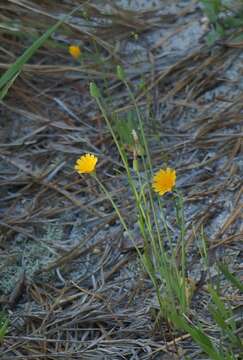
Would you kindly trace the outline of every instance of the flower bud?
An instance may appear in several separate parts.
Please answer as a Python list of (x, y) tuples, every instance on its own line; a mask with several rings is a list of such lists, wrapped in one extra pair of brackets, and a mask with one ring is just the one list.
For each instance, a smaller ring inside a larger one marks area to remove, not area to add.
[(101, 95), (99, 89), (95, 83), (93, 82), (91, 82), (90, 85), (90, 95), (95, 98), (99, 98)]

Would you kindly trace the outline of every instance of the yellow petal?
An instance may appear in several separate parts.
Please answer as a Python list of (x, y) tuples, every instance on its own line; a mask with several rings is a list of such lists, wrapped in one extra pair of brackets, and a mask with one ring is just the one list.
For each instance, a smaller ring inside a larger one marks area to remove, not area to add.
[(155, 192), (159, 193), (161, 196), (168, 192), (172, 191), (173, 187), (175, 186), (176, 178), (176, 172), (175, 170), (170, 168), (165, 168), (167, 169), (161, 169), (156, 172), (153, 178), (152, 186)]
[(89, 173), (93, 173), (91, 172), (95, 171), (97, 160), (98, 162), (98, 158), (92, 154), (86, 153), (88, 154), (83, 155), (78, 159), (77, 160), (74, 169), (80, 174)]

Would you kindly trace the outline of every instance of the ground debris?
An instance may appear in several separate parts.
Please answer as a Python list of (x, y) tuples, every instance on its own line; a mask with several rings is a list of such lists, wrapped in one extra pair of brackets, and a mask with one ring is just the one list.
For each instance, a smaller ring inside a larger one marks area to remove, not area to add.
[[(152, 284), (135, 255), (134, 246), (127, 238), (107, 197), (102, 194), (90, 177), (77, 177), (73, 168), (77, 157), (86, 152), (92, 152), (99, 158), (98, 171), (109, 191), (116, 199), (135, 233), (137, 228), (134, 206), (120, 160), (102, 118), (89, 94), (89, 82), (95, 80), (101, 87), (108, 83), (103, 96), (111, 99), (108, 105), (119, 120), (133, 115), (133, 105), (116, 77), (116, 64), (123, 65), (146, 124), (154, 169), (167, 162), (178, 170), (178, 185), (185, 197), (185, 214), (188, 231), (187, 241), (190, 263), (189, 276), (196, 289), (192, 297), (193, 310), (211, 331), (212, 338), (217, 339), (218, 333), (205, 315), (209, 300), (205, 280), (216, 277), (215, 261), (225, 258), (233, 273), (240, 270), (240, 248), (243, 237), (242, 220), (242, 89), (242, 46), (223, 41), (210, 48), (205, 45), (201, 11), (194, 1), (122, 1), (83, 2), (80, 13), (68, 20), (63, 29), (52, 37), (25, 66), (1, 105), (0, 143), (0, 194), (1, 198), (0, 219), (0, 305), (8, 314), (12, 324), (1, 348), (0, 358), (4, 360), (19, 359), (172, 359), (190, 355), (194, 359), (202, 359), (201, 353), (188, 335), (172, 331), (168, 323), (162, 321), (157, 328), (154, 322), (158, 309)], [(81, 2), (74, 1), (32, 1), (24, 2), (7, 0), (5, 6), (1, 6), (0, 22), (5, 24), (1, 33), (0, 72), (5, 71), (16, 58), (51, 24)], [(205, 272), (199, 256), (200, 234), (203, 228), (208, 248), (210, 264), (209, 273)], [(72, 42), (79, 44), (84, 55), (83, 62), (78, 64), (70, 58), (67, 49)], [(230, 297), (235, 306), (243, 299), (230, 287), (224, 295)], [(175, 232), (173, 207), (168, 200), (168, 226)], [(143, 240), (138, 232), (136, 245), (142, 248)]]

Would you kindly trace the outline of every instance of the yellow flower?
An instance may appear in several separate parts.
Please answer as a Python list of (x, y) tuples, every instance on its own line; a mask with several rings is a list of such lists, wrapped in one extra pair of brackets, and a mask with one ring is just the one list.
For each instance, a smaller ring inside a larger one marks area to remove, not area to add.
[(176, 170), (169, 168), (164, 169), (159, 169), (161, 170), (157, 171), (153, 178), (153, 181), (152, 186), (155, 192), (160, 193), (158, 194), (162, 196), (167, 192), (173, 191), (172, 190), (175, 185), (176, 179)]
[(75, 170), (80, 174), (88, 173), (92, 173), (95, 169), (98, 158), (92, 154), (86, 154), (82, 156), (76, 161), (75, 168)]
[(68, 49), (70, 54), (74, 59), (78, 59), (81, 55), (81, 51), (79, 46), (75, 45), (70, 45)]

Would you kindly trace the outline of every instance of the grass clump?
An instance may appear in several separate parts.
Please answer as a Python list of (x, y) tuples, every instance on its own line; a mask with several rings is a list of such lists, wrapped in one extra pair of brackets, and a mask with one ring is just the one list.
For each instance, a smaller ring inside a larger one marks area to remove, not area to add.
[[(183, 196), (176, 187), (176, 170), (163, 167), (154, 175), (154, 169), (145, 133), (142, 116), (123, 69), (118, 65), (117, 70), (117, 77), (126, 88), (135, 110), (136, 116), (136, 128), (132, 128), (131, 135), (134, 143), (129, 145), (133, 155), (132, 167), (126, 149), (121, 142), (122, 138), (116, 130), (116, 123), (114, 126), (114, 118), (103, 97), (100, 90), (95, 83), (90, 83), (90, 94), (95, 99), (115, 143), (125, 169), (130, 190), (133, 196), (133, 200), (136, 213), (136, 218), (143, 241), (143, 248), (138, 247), (132, 231), (115, 201), (96, 173), (96, 163), (98, 159), (95, 156), (91, 168), (88, 163), (86, 167), (92, 170), (81, 173), (90, 173), (111, 203), (124, 229), (133, 243), (142, 264), (150, 278), (155, 290), (160, 310), (156, 320), (164, 319), (177, 331), (179, 330), (188, 333), (199, 346), (202, 352), (207, 354), (212, 360), (219, 360), (238, 359), (239, 350), (243, 345), (237, 333), (237, 325), (230, 307), (226, 305), (221, 298), (219, 290), (214, 287), (213, 283), (209, 282), (207, 286), (211, 299), (212, 304), (209, 309), (209, 313), (220, 335), (219, 341), (215, 344), (200, 322), (191, 312), (191, 300), (195, 289), (195, 285), (188, 276), (186, 233)], [(168, 202), (172, 202), (177, 235), (176, 237), (168, 226), (165, 209)], [(232, 281), (235, 286), (239, 281), (223, 267), (225, 275)], [(208, 264), (207, 253), (205, 242), (203, 243), (205, 265)], [(79, 159), (77, 163), (86, 157), (90, 158), (91, 154), (86, 154)], [(145, 151), (138, 153), (138, 145)], [(172, 195), (165, 199), (164, 195), (168, 192)], [(125, 123), (124, 132), (128, 129)]]
[[(94, 169), (91, 173), (104, 193), (111, 202), (124, 229), (133, 243), (137, 251), (143, 265), (150, 277), (155, 288), (161, 312), (164, 317), (172, 321), (174, 313), (182, 315), (188, 313), (190, 298), (190, 283), (187, 277), (186, 265), (185, 228), (183, 198), (179, 191), (174, 189), (176, 177), (176, 170), (168, 168), (162, 168), (154, 175), (153, 166), (144, 130), (142, 117), (137, 104), (122, 68), (118, 65), (117, 70), (117, 76), (126, 88), (133, 103), (136, 112), (137, 122), (137, 128), (132, 130), (133, 144), (133, 169), (130, 168), (128, 156), (118, 137), (113, 125), (112, 119), (100, 91), (95, 83), (91, 83), (90, 88), (91, 95), (96, 101), (116, 145), (126, 171), (129, 186), (133, 196), (133, 200), (135, 205), (137, 221), (144, 243), (143, 252), (139, 249), (126, 221), (115, 202), (105, 187), (99, 179)], [(161, 196), (168, 192), (172, 192), (171, 200), (175, 211), (175, 219), (178, 231), (178, 239), (177, 243), (173, 242), (173, 236), (167, 224), (166, 216), (164, 208), (165, 204)], [(152, 182), (154, 190), (158, 193), (155, 200), (151, 184)], [(144, 153), (138, 154), (138, 146), (144, 149)]]
[(242, 36), (239, 37), (237, 33), (239, 29), (243, 27), (243, 4), (242, 0), (200, 0), (201, 5), (202, 3), (203, 10), (208, 19), (210, 23), (210, 30), (207, 36), (207, 41), (208, 45), (212, 45), (219, 39), (226, 36), (229, 31), (233, 32), (233, 40), (242, 40)]

